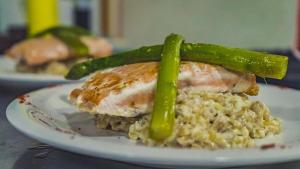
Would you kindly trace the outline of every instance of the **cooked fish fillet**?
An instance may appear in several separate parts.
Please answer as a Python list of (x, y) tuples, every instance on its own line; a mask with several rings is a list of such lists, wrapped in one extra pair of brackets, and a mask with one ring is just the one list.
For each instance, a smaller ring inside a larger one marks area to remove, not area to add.
[[(25, 63), (32, 66), (39, 65), (52, 61), (64, 60), (73, 56), (70, 50), (65, 43), (54, 37), (44, 37), (42, 38), (35, 38), (22, 41), (16, 44), (7, 51), (7, 56), (17, 59), (25, 60)], [(89, 48), (90, 55), (96, 57), (101, 57), (106, 56), (111, 54), (112, 50), (112, 46), (105, 38), (91, 37), (83, 36), (79, 39)]]
[[(140, 63), (122, 66), (103, 71), (96, 72), (90, 79), (85, 82), (81, 88), (77, 88), (72, 91), (69, 96), (69, 100), (83, 110), (95, 114), (103, 114), (127, 117), (132, 117), (151, 112), (152, 104), (156, 82), (159, 63), (153, 62), (149, 62), (147, 63)], [(222, 67), (208, 64), (192, 62), (183, 62), (180, 67), (180, 71), (178, 79), (178, 84), (179, 90), (192, 90), (203, 91), (220, 92), (245, 93), (251, 95), (257, 95), (259, 88), (257, 84), (255, 75), (247, 73), (241, 73), (230, 71)]]

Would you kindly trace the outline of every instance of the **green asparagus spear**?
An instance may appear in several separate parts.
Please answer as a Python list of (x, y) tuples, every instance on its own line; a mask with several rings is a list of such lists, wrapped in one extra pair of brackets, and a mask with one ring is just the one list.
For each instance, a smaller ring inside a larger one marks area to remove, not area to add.
[(62, 32), (58, 32), (54, 35), (58, 38), (64, 42), (68, 47), (71, 51), (71, 53), (75, 55), (75, 56), (79, 56), (84, 57), (89, 55), (89, 50), (87, 46), (80, 40), (79, 36), (75, 36), (75, 35)]
[(195, 61), (199, 61), (223, 66), (224, 67), (235, 71), (244, 72), (248, 72), (256, 74), (257, 76), (270, 78), (281, 79), (286, 75), (287, 68), (288, 64), (288, 57), (284, 56), (270, 54), (252, 51), (236, 48), (231, 48), (214, 45), (208, 44), (187, 44), (182, 46), (181, 51), (183, 60)]
[(161, 61), (159, 67), (158, 77), (156, 90), (155, 94), (153, 110), (150, 124), (149, 133), (151, 138), (155, 140), (163, 140), (172, 134), (174, 121), (175, 117), (175, 107), (177, 91), (177, 82), (180, 63), (180, 47), (183, 41), (183, 37), (175, 34), (170, 34), (172, 35), (167, 36), (165, 40), (162, 52)]
[(89, 53), (88, 47), (83, 43), (81, 42), (80, 37), (80, 36), (89, 35), (91, 34), (86, 30), (82, 28), (78, 27), (74, 27), (56, 26), (58, 27), (53, 27), (45, 30), (34, 35), (32, 36), (35, 37), (39, 37), (47, 35), (52, 35), (58, 38), (64, 42), (70, 49), (72, 54), (76, 55), (77, 56), (87, 56)]
[(66, 76), (66, 78), (72, 80), (76, 80), (81, 78), (95, 71), (113, 67), (129, 64), (143, 62), (155, 61), (159, 61), (162, 49), (162, 45), (158, 45), (156, 46), (146, 47), (142, 47), (138, 49), (126, 52), (116, 54), (108, 57), (95, 59), (86, 61), (78, 64), (73, 65)]
[(68, 27), (70, 26), (55, 26), (57, 27), (52, 27), (35, 34), (30, 37), (39, 37), (50, 34), (50, 35), (54, 35), (58, 32), (64, 32), (62, 33), (72, 34), (78, 36), (90, 35), (92, 34), (88, 31), (80, 27), (72, 26)]
[[(220, 65), (231, 70), (242, 72), (248, 72), (253, 73), (261, 77), (273, 78), (277, 79), (281, 79), (285, 76), (287, 69), (288, 62), (288, 58), (284, 56), (270, 54), (251, 51), (243, 49), (223, 47), (218, 45), (204, 44), (199, 43), (197, 44), (185, 43), (181, 45), (181, 60), (203, 62), (207, 63)], [(95, 71), (117, 66), (141, 62), (156, 61), (160, 61), (160, 55), (162, 51), (162, 45), (156, 45), (154, 46), (142, 47), (138, 49), (113, 55), (109, 57), (105, 58), (100, 58), (88, 61), (74, 65), (67, 74), (66, 78), (75, 80), (83, 77)]]

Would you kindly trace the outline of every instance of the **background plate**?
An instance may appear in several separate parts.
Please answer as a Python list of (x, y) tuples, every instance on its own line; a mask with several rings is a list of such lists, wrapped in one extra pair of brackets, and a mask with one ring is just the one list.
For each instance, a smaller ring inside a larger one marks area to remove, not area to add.
[(42, 74), (26, 73), (20, 73), (15, 71), (15, 67), (16, 63), (15, 60), (9, 59), (11, 58), (6, 58), (2, 56), (0, 56), (0, 82), (1, 86), (8, 86), (18, 88), (22, 88), (31, 89), (46, 86), (71, 82), (63, 78), (63, 76), (53, 75)]

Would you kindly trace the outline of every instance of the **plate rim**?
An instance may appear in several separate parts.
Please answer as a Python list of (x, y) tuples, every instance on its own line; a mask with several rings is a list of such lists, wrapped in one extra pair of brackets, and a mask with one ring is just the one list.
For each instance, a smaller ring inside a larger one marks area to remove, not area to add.
[[(105, 145), (106, 143), (102, 141), (102, 149), (87, 146), (77, 145), (82, 141), (86, 141), (86, 137), (75, 135), (76, 139), (69, 139), (70, 135), (61, 133), (36, 123), (32, 123), (26, 127), (23, 127), (23, 123), (19, 120), (30, 120), (24, 111), (19, 113), (18, 109), (24, 108), (25, 110), (28, 105), (18, 103), (18, 98), (15, 98), (8, 106), (6, 110), (6, 116), (9, 122), (18, 130), (28, 136), (37, 140), (48, 144), (55, 147), (73, 152), (96, 157), (104, 158), (133, 163), (140, 163), (140, 162), (151, 165), (157, 165), (166, 166), (170, 165), (183, 166), (205, 166), (226, 167), (246, 165), (268, 164), (291, 161), (300, 159), (300, 146), (294, 146), (293, 149), (273, 149), (263, 150), (250, 148), (245, 151), (245, 149), (238, 149), (216, 150), (213, 151), (209, 150), (184, 149), (149, 147), (136, 145), (135, 146), (123, 145), (112, 143)], [(61, 87), (64, 88), (78, 85), (78, 83), (73, 84), (66, 84), (53, 87), (40, 89), (27, 94), (32, 95), (37, 95), (44, 92), (49, 92)], [(220, 152), (224, 152), (230, 155), (237, 153), (237, 152), (242, 153), (233, 157), (226, 157), (218, 155)], [(243, 153), (262, 153), (260, 157), (254, 156), (249, 157)], [(68, 145), (61, 139), (54, 140), (50, 138), (61, 138), (68, 139)], [(89, 141), (94, 144), (99, 144), (99, 140), (97, 141), (89, 139)], [(47, 135), (38, 135), (39, 131), (47, 132)], [(113, 150), (108, 149), (106, 146), (113, 146), (114, 146)], [(125, 152), (124, 151), (129, 148), (133, 151)], [(207, 155), (199, 158), (198, 155)], [(144, 154), (136, 154), (136, 152), (142, 153)], [(184, 155), (189, 155), (189, 157), (185, 157)], [(175, 155), (178, 153), (182, 155)], [(274, 85), (268, 85), (269, 87)]]
[[(65, 79), (64, 76), (55, 75), (43, 74), (26, 73), (22, 73), (14, 71), (10, 72), (5, 71), (5, 69), (0, 69), (0, 80), (3, 81), (9, 81), (28, 82), (69, 82), (69, 80)], [(0, 55), (0, 64), (1, 66), (1, 62), (11, 62), (15, 64), (16, 63), (13, 59), (5, 57), (4, 55)], [(15, 70), (14, 66), (12, 69)]]

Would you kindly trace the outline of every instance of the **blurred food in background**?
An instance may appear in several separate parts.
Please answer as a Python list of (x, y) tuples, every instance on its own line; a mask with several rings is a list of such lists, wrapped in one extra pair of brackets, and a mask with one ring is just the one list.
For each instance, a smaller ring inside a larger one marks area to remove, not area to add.
[[(93, 37), (89, 31), (79, 27), (67, 27), (63, 26), (59, 23), (58, 0), (26, 0), (25, 2), (27, 17), (27, 33), (26, 38), (12, 45), (13, 46), (6, 50), (6, 56), (17, 60), (16, 71), (24, 73), (38, 73), (60, 75), (65, 75), (73, 64), (87, 59), (93, 57), (104, 57), (110, 55), (112, 52), (112, 46), (106, 39), (94, 36)], [(88, 7), (87, 7), (90, 2), (86, 0), (74, 0), (74, 20), (75, 24), (81, 25), (87, 28), (89, 28)]]
[[(295, 38), (295, 21), (297, 4), (297, 0), (254, 0), (250, 1), (242, 0), (221, 0), (217, 1), (207, 0), (163, 0), (165, 1), (156, 0), (57, 0), (57, 7), (58, 18), (60, 25), (75, 26), (80, 26), (101, 37), (108, 38), (114, 47), (114, 52), (138, 47), (142, 44), (146, 45), (162, 43), (161, 37), (172, 32), (180, 33), (193, 42), (199, 42), (217, 44), (262, 51), (267, 51), (273, 53), (289, 55), (294, 59), (294, 55), (290, 50)], [(26, 15), (26, 4), (27, 0), (0, 0), (0, 53), (2, 54), (15, 43), (25, 39), (27, 30)], [(300, 79), (297, 75), (290, 77), (290, 72), (285, 80), (291, 81), (295, 79)], [(288, 68), (298, 72), (298, 65), (292, 65)]]
[(106, 39), (99, 37), (89, 35), (88, 31), (81, 28), (75, 27), (53, 27), (37, 34), (31, 38), (27, 39), (15, 44), (7, 51), (6, 56), (10, 57), (19, 61), (15, 69), (20, 72), (33, 73), (40, 73), (61, 75), (65, 75), (73, 64), (94, 57), (104, 57), (110, 55), (112, 52), (112, 46)]
[[(293, 41), (295, 26), (296, 0), (254, 0), (250, 1), (244, 0), (166, 0), (78, 0), (57, 0), (58, 4), (59, 23), (62, 25), (74, 25), (86, 28), (94, 34), (111, 38), (121, 38), (125, 41), (125, 45), (133, 48), (137, 47), (141, 44), (152, 44), (161, 43), (161, 37), (171, 32), (176, 32), (182, 34), (192, 41), (196, 42), (200, 40), (205, 43), (222, 44), (222, 45), (253, 49), (289, 49)], [(25, 4), (26, 0), (0, 0), (0, 33), (2, 37), (9, 37), (4, 42), (0, 44), (7, 47), (7, 43), (13, 41), (15, 34), (8, 34), (14, 26), (14, 28), (26, 27), (26, 9)]]

